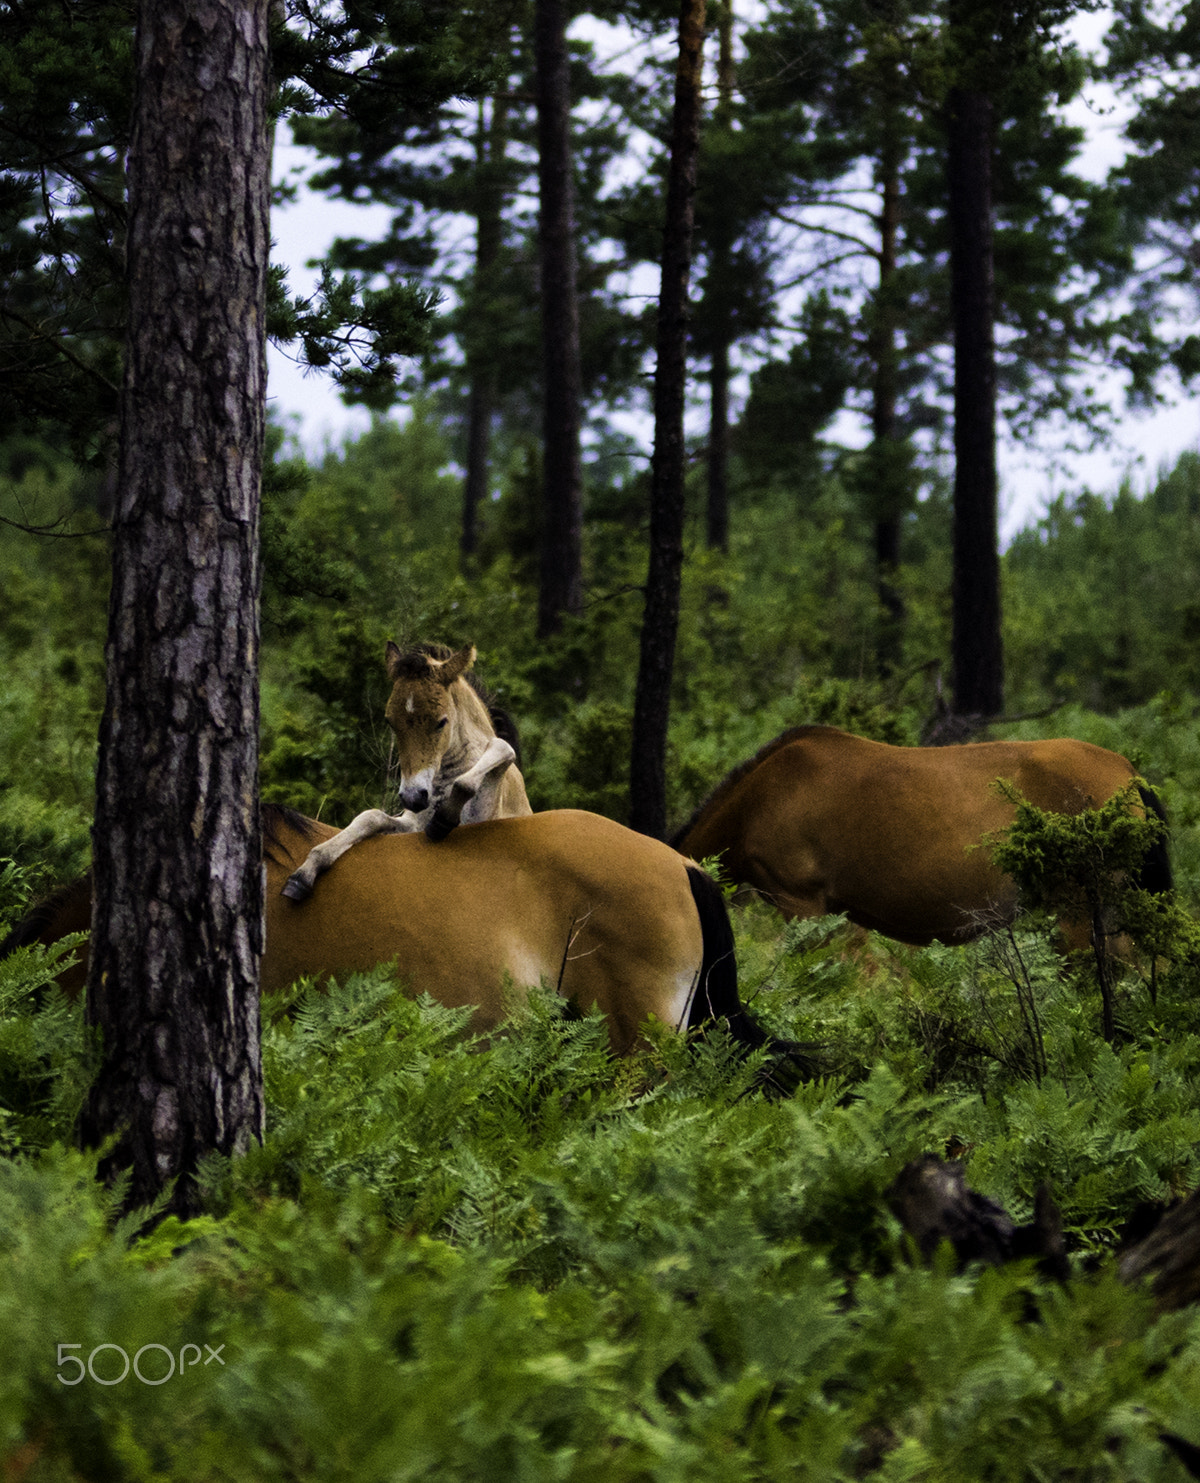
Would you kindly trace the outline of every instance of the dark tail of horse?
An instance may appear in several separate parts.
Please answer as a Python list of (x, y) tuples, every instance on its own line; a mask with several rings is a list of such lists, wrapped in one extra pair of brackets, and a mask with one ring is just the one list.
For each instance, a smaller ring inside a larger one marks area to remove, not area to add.
[(1139, 784), (1138, 791), (1142, 803), (1148, 814), (1152, 814), (1162, 822), (1163, 829), (1159, 837), (1146, 853), (1138, 875), (1137, 884), (1140, 889), (1153, 893), (1161, 893), (1173, 890), (1173, 877), (1167, 846), (1167, 815), (1161, 802), (1153, 790)]
[(816, 1074), (816, 1065), (809, 1053), (816, 1048), (769, 1035), (746, 1009), (739, 998), (734, 937), (726, 903), (719, 887), (700, 867), (688, 864), (688, 880), (701, 924), (703, 948), (699, 979), (688, 1016), (688, 1030), (694, 1030), (715, 1019), (726, 1021), (731, 1037), (747, 1051), (766, 1048), (774, 1059), (763, 1067), (763, 1088), (778, 1095), (793, 1093), (799, 1081)]

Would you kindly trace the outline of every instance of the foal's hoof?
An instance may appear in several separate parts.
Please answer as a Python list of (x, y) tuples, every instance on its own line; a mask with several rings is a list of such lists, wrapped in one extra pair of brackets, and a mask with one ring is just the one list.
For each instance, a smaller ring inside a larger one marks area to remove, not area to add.
[(425, 837), (435, 844), (444, 840), (457, 826), (455, 821), (444, 819), (435, 814), (424, 828)]
[(306, 900), (311, 896), (313, 888), (308, 884), (297, 874), (292, 874), (285, 883), (281, 890), (281, 895), (293, 901), (300, 902)]

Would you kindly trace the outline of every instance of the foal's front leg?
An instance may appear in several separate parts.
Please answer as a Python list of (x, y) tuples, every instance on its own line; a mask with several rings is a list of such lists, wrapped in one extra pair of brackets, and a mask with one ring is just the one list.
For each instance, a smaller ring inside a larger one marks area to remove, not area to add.
[(512, 746), (501, 738), (495, 736), (473, 766), (455, 779), (446, 793), (435, 805), (432, 816), (424, 826), (426, 835), (433, 842), (441, 841), (462, 822), (483, 822), (495, 816), (500, 786), (509, 767), (515, 762), (516, 754)]
[(407, 811), (393, 817), (379, 808), (362, 812), (344, 829), (328, 840), (312, 848), (302, 866), (290, 875), (281, 890), (282, 895), (294, 901), (304, 901), (311, 895), (319, 876), (356, 844), (377, 834), (415, 832), (424, 826), (430, 812), (418, 814)]

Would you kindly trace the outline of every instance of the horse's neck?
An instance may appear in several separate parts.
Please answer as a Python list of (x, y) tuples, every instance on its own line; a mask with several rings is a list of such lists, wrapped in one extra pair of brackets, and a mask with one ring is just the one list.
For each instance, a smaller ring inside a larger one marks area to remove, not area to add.
[(451, 736), (443, 757), (439, 773), (443, 778), (456, 777), (476, 763), (496, 735), (486, 707), (467, 683), (461, 679), (455, 682), (454, 691), (456, 705), (452, 713)]

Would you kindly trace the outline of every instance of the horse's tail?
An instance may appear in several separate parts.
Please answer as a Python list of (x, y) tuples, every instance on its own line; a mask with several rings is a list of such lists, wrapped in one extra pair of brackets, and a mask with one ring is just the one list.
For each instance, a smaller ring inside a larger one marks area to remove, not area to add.
[(1138, 791), (1142, 803), (1148, 814), (1152, 814), (1161, 821), (1163, 828), (1159, 836), (1146, 852), (1139, 871), (1137, 883), (1140, 889), (1153, 893), (1161, 893), (1173, 890), (1173, 877), (1167, 845), (1167, 815), (1162, 802), (1150, 788), (1139, 784)]
[(688, 880), (702, 929), (702, 960), (696, 990), (692, 999), (687, 1028), (691, 1031), (714, 1019), (724, 1020), (733, 1039), (747, 1051), (766, 1048), (774, 1059), (763, 1068), (763, 1087), (778, 1094), (793, 1092), (799, 1081), (816, 1073), (817, 1067), (810, 1053), (816, 1048), (769, 1035), (744, 1006), (739, 997), (734, 937), (729, 915), (721, 889), (703, 869), (689, 861), (687, 868)]
[[(688, 881), (700, 921), (702, 934), (702, 960), (698, 984), (692, 999), (687, 1028), (691, 1030), (714, 1018), (726, 1018), (736, 1038), (753, 1047), (765, 1044), (767, 1037), (744, 1010), (739, 999), (734, 938), (727, 908), (719, 886), (699, 866), (689, 863), (687, 867)], [(743, 1019), (752, 1027), (747, 1038), (734, 1029)]]

